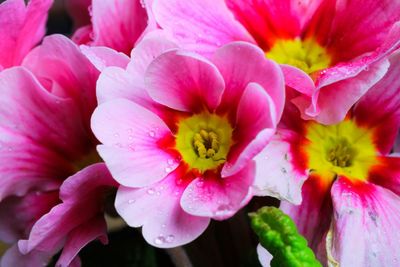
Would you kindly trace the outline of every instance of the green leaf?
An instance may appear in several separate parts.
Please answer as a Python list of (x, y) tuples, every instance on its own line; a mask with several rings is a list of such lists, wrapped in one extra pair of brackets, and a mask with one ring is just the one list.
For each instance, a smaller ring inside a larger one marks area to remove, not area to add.
[(322, 267), (321, 263), (316, 259), (312, 250), (308, 247), (306, 239), (301, 235), (298, 232), (295, 224), (290, 217), (277, 208), (273, 207), (263, 207), (254, 213), (250, 213), (251, 225), (254, 231), (259, 237), (261, 245), (269, 251), (273, 257), (271, 263), (271, 267)]

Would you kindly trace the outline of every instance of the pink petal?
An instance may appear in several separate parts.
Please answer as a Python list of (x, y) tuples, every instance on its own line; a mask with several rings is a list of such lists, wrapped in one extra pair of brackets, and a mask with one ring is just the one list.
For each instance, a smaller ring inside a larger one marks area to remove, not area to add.
[(162, 29), (173, 36), (183, 48), (194, 51), (206, 56), (211, 56), (216, 49), (221, 46), (230, 42), (243, 40), (254, 43), (253, 39), (241, 24), (237, 22), (222, 0), (204, 0), (200, 2), (195, 0), (162, 0), (154, 2), (153, 10), (156, 20)]
[[(71, 255), (69, 249), (73, 249), (74, 241), (79, 243), (78, 247), (82, 245), (90, 236), (95, 238), (94, 234), (87, 233), (89, 236), (85, 236), (80, 240), (73, 237), (78, 233), (88, 231), (84, 230), (76, 230), (82, 227), (86, 227), (85, 225), (102, 214), (103, 212), (104, 199), (109, 189), (112, 189), (113, 185), (112, 179), (107, 169), (104, 164), (100, 163), (88, 167), (68, 178), (60, 188), (60, 193), (63, 203), (56, 206), (48, 213), (39, 219), (34, 225), (27, 240), (20, 240), (18, 244), (21, 252), (25, 254), (35, 250), (45, 251), (54, 254), (59, 250), (72, 235), (71, 244), (67, 243), (67, 259)], [(100, 226), (92, 229), (97, 233)], [(103, 235), (107, 234), (104, 231)]]
[(262, 244), (258, 244), (257, 247), (257, 251), (258, 257), (260, 264), (264, 267), (270, 267), (270, 263), (273, 258), (273, 257), (265, 248), (260, 245)]
[(265, 147), (275, 132), (276, 126), (279, 119), (276, 114), (275, 104), (266, 91), (259, 85), (255, 83), (250, 83), (246, 88), (240, 100), (237, 112), (235, 129), (233, 132), (233, 137), (235, 144), (231, 148), (229, 152), (227, 161), (221, 172), (221, 176), (229, 176), (236, 173), (242, 168), (247, 165), (247, 163)]
[(248, 84), (252, 82), (257, 83), (267, 92), (274, 102), (276, 110), (276, 118), (279, 119), (283, 110), (285, 100), (284, 81), (282, 73), (278, 65), (272, 61), (266, 59), (263, 51), (255, 46), (244, 42), (237, 42), (226, 45), (217, 50), (212, 59), (224, 78), (226, 86), (219, 110), (226, 111), (237, 106), (244, 91)]
[[(353, 78), (347, 78), (346, 80), (343, 74), (343, 80), (338, 81), (323, 87), (313, 95), (312, 101), (315, 103), (314, 109), (310, 107), (306, 109), (304, 119), (308, 116), (315, 117), (318, 122), (325, 124), (332, 124), (337, 123), (343, 120), (350, 109), (362, 96), (384, 76), (389, 67), (388, 61), (384, 60), (384, 61), (371, 65), (366, 69), (361, 71)], [(347, 71), (344, 67), (342, 71)], [(347, 69), (350, 71), (351, 67)]]
[(130, 101), (122, 99), (118, 99), (104, 103), (97, 108), (94, 113), (92, 119), (92, 127), (93, 131), (97, 137), (104, 145), (99, 146), (98, 150), (116, 180), (123, 185), (131, 187), (139, 187), (151, 184), (165, 177), (178, 166), (179, 162), (174, 154), (168, 153), (167, 148), (157, 145), (165, 138), (172, 137), (172, 133), (167, 126), (158, 116), (146, 109)]
[(12, 194), (22, 195), (30, 189), (52, 189), (59, 185), (61, 180), (71, 173), (71, 163), (89, 150), (91, 144), (80, 119), (80, 114), (72, 100), (56, 97), (42, 87), (31, 73), (22, 68), (12, 68), (0, 73), (0, 113), (0, 145), (3, 151), (0, 155), (1, 161), (0, 171), (2, 178), (0, 184), (0, 199)]
[(368, 181), (375, 184), (390, 190), (396, 194), (400, 195), (400, 155), (395, 153), (389, 156), (376, 158), (377, 164), (370, 169), (368, 175)]
[(35, 45), (42, 39), (45, 33), (45, 25), (47, 18), (47, 13), (53, 1), (51, 0), (31, 0), (26, 7), (23, 0), (8, 0), (0, 4), (0, 64), (5, 68), (21, 64), (24, 57), (30, 50)]
[(37, 251), (33, 251), (30, 253), (25, 255), (20, 252), (17, 245), (15, 244), (3, 254), (0, 260), (0, 266), (3, 267), (21, 266), (38, 267), (47, 266), (47, 265), (51, 259), (52, 255), (48, 253)]
[[(311, 101), (311, 105), (304, 112), (305, 117), (310, 116), (315, 118), (320, 122), (326, 124), (332, 124), (341, 121), (345, 116), (352, 105), (356, 102), (374, 85), (385, 75), (389, 67), (388, 62), (384, 58), (400, 46), (400, 22), (393, 25), (389, 32), (385, 37), (380, 47), (375, 51), (366, 54), (346, 63), (341, 63), (323, 71), (316, 81), (316, 90), (313, 95), (311, 100), (306, 97), (303, 100)], [(339, 106), (335, 103), (341, 103)]]
[(389, 69), (385, 76), (366, 93), (355, 106), (354, 115), (357, 123), (365, 127), (371, 128), (375, 128), (375, 140), (381, 153), (384, 154), (388, 154), (392, 149), (400, 124), (400, 80), (398, 76), (400, 72), (400, 52), (397, 52), (389, 57), (390, 65)]
[(326, 257), (324, 248), (325, 242), (324, 237), (330, 226), (332, 210), (332, 203), (329, 195), (331, 183), (328, 181), (333, 177), (324, 177), (314, 173), (309, 176), (309, 177), (305, 182), (302, 188), (302, 201), (300, 205), (296, 206), (282, 200), (280, 208), (293, 219), (297, 226), (299, 233), (303, 235), (307, 240), (310, 247), (314, 251), (321, 262), (326, 262)]
[(77, 105), (82, 113), (81, 117), (89, 132), (89, 120), (92, 113), (97, 104), (95, 94), (96, 82), (99, 72), (86, 57), (79, 48), (79, 47), (66, 37), (61, 35), (52, 35), (45, 38), (42, 44), (30, 53), (24, 60), (23, 65), (35, 74), (41, 82), (46, 81), (51, 83), (49, 91), (58, 96), (71, 98), (75, 100)]
[(129, 55), (135, 43), (142, 34), (146, 27), (148, 18), (145, 9), (141, 6), (141, 1), (121, 0), (113, 0), (109, 1), (99, 0), (92, 0), (92, 14), (93, 34), (94, 36), (92, 45), (99, 46), (106, 46)]
[(222, 178), (218, 175), (205, 173), (203, 177), (196, 178), (189, 184), (183, 193), (181, 200), (181, 207), (188, 213), (196, 216), (207, 217), (219, 220), (223, 220), (232, 216), (252, 198), (250, 187), (254, 179), (255, 163), (250, 161), (249, 164), (233, 175), (228, 177)]
[(381, 1), (368, 0), (361, 2), (345, 1), (336, 3), (336, 10), (335, 14), (329, 35), (329, 48), (334, 50), (338, 61), (347, 61), (369, 52), (373, 51), (380, 46), (387, 36), (392, 26), (400, 20), (400, 3), (396, 1), (386, 0)]
[(180, 200), (185, 184), (179, 182), (181, 178), (181, 172), (177, 170), (156, 184), (138, 189), (134, 189), (121, 186), (118, 190), (115, 205), (118, 212), (130, 226), (136, 227), (143, 226), (142, 232), (144, 237), (148, 243), (156, 247), (165, 248), (174, 247), (186, 244), (192, 241), (200, 235), (207, 227), (209, 223), (209, 218), (199, 217), (193, 216), (185, 212), (180, 205)]
[(99, 71), (105, 70), (104, 69), (109, 66), (116, 66), (121, 68), (125, 68), (129, 62), (129, 57), (122, 53), (116, 51), (107, 47), (92, 47), (84, 45), (81, 45), (80, 48), (82, 52), (91, 62)]
[(22, 238), (26, 238), (30, 231), (33, 225), (40, 217), (49, 212), (52, 207), (59, 203), (58, 195), (58, 191), (51, 191), (49, 192), (32, 192), (27, 194), (23, 197), (9, 197), (0, 202), (0, 238), (3, 242), (12, 243)]
[(119, 68), (107, 68), (101, 74), (97, 83), (97, 91), (98, 101), (102, 103), (109, 100), (117, 98), (125, 98), (151, 109), (154, 105), (152, 100), (148, 95), (145, 89), (144, 80), (144, 76), (149, 64), (157, 57), (164, 52), (177, 47), (176, 45), (165, 38), (161, 37), (158, 31), (147, 35), (132, 51), (131, 59), (126, 70)]
[(219, 104), (225, 85), (222, 77), (217, 68), (209, 61), (193, 53), (175, 50), (164, 53), (153, 61), (148, 68), (146, 75), (146, 89), (150, 96), (157, 102), (174, 109), (182, 111), (189, 111), (193, 112), (200, 111), (205, 107), (210, 111), (214, 111)]
[(315, 86), (314, 82), (308, 74), (297, 68), (289, 65), (280, 65), (284, 75), (286, 85), (307, 96), (312, 96), (315, 90)]
[(292, 155), (290, 144), (284, 138), (279, 136), (284, 132), (279, 132), (271, 141), (254, 159), (256, 163), (256, 174), (254, 184), (255, 195), (264, 196), (271, 196), (279, 199), (288, 201), (294, 204), (300, 204), (302, 199), (301, 194), (301, 188), (307, 177), (307, 174), (306, 170), (299, 171), (293, 164), (292, 158), (296, 155)]
[(369, 183), (357, 182), (353, 183), (344, 178), (340, 178), (332, 187), (332, 197), (334, 209), (333, 228), (333, 236), (332, 257), (342, 266), (366, 267), (379, 266), (397, 266), (396, 262), (400, 262), (400, 247), (397, 245), (400, 239), (400, 235), (398, 230), (400, 225), (400, 197), (392, 192), (381, 187)]
[(269, 0), (265, 1), (249, 0), (226, 0), (227, 4), (229, 8), (234, 14), (237, 19), (241, 22), (256, 40), (258, 45), (265, 51), (269, 50), (276, 38), (295, 38), (301, 35), (302, 26), (307, 23), (313, 13), (322, 1), (305, 1), (283, 0)]
[(150, 33), (146, 34), (143, 40), (139, 42), (136, 46), (132, 51), (131, 56), (131, 61), (128, 66), (127, 71), (142, 78), (143, 78), (148, 67), (153, 60), (164, 52), (178, 48), (178, 47), (173, 41), (168, 38), (164, 32), (160, 30), (157, 30)]
[(64, 245), (62, 253), (59, 258), (56, 264), (57, 267), (67, 267), (71, 266), (71, 262), (77, 257), (79, 251), (85, 246), (92, 241), (98, 238), (104, 242), (101, 243), (105, 244), (108, 243), (107, 232), (107, 226), (103, 216), (101, 215), (85, 223), (78, 228), (73, 230), (68, 236), (66, 244)]

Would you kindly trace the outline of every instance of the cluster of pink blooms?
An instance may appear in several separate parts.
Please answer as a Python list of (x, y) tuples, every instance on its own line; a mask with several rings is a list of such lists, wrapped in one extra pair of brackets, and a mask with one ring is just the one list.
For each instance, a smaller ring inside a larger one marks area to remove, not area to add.
[[(177, 247), (191, 242), (203, 233), (211, 220), (229, 219), (255, 196), (272, 196), (281, 200), (281, 208), (292, 217), (323, 265), (352, 267), (400, 266), (400, 156), (400, 137), (400, 0), (394, 0), (114, 0), (66, 0), (76, 29), (71, 38), (57, 34), (44, 37), (51, 0), (6, 0), (0, 7), (0, 240), (12, 245), (1, 259), (0, 267), (44, 266), (58, 253), (56, 267), (80, 266), (79, 251), (90, 242), (97, 239), (107, 244), (106, 202), (114, 201), (116, 211), (130, 227), (142, 227), (143, 238), (151, 245), (162, 248)], [(260, 247), (258, 251), (264, 265), (268, 265), (269, 254)]]

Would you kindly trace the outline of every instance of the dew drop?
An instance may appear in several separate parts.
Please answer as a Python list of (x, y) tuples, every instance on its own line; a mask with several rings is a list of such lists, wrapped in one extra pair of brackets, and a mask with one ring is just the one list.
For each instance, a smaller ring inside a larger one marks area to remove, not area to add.
[(149, 131), (148, 134), (150, 137), (155, 137), (155, 135), (156, 135), (154, 131)]
[(175, 237), (174, 235), (168, 235), (165, 240), (167, 243), (170, 243), (174, 241)]
[(114, 136), (114, 137), (118, 138), (120, 136), (119, 133), (115, 133)]
[(147, 190), (147, 192), (149, 195), (153, 195), (155, 192), (155, 190), (151, 188)]
[(162, 245), (166, 241), (164, 236), (163, 235), (159, 235), (156, 239), (155, 237), (154, 243), (157, 245)]
[(166, 173), (169, 173), (173, 171), (173, 168), (171, 167), (166, 167), (165, 170)]
[(198, 179), (200, 180), (196, 182), (196, 186), (199, 187), (203, 187), (204, 183), (204, 179)]
[(135, 200), (133, 199), (131, 199), (127, 201), (129, 202), (127, 203), (131, 204), (135, 203)]

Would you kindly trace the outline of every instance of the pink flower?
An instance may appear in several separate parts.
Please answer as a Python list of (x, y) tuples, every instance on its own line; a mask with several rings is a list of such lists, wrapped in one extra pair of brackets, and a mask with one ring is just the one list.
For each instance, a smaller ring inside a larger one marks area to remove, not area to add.
[(190, 0), (158, 0), (151, 6), (157, 23), (184, 48), (209, 57), (219, 47), (230, 42), (240, 40), (256, 44), (264, 51), (266, 56), (282, 64), (286, 84), (301, 93), (294, 101), (302, 113), (303, 118), (315, 118), (320, 122), (327, 124), (340, 122), (354, 103), (386, 73), (389, 65), (385, 57), (400, 45), (400, 2), (388, 0), (380, 1), (371, 0), (363, 1), (321, 0), (315, 1), (273, 0), (206, 0), (202, 1)]
[[(390, 153), (400, 126), (400, 82), (398, 75), (400, 68), (400, 53), (396, 52), (389, 59), (391, 64), (388, 73), (360, 99), (342, 122), (335, 125), (326, 126), (310, 121), (301, 120), (289, 103), (277, 134), (277, 144), (286, 148), (279, 153), (267, 147), (262, 153), (271, 158), (277, 158), (285, 154), (285, 174), (275, 178), (282, 179), (288, 175), (295, 181), (307, 179), (302, 189), (302, 203), (298, 207), (283, 201), (280, 207), (294, 219), (301, 233), (307, 238), (310, 245), (324, 265), (336, 263), (341, 266), (367, 267), (372, 266), (396, 266), (400, 259), (399, 233), (400, 213), (400, 158)], [(261, 181), (258, 186), (262, 188)]]
[[(135, 44), (142, 35), (146, 29), (149, 30), (155, 27), (155, 23), (150, 20), (142, 3), (138, 0), (94, 0), (90, 1), (84, 0), (73, 0), (68, 2), (68, 6), (74, 17), (78, 19), (77, 24), (82, 24), (87, 21), (87, 13), (90, 7), (91, 24), (83, 26), (74, 33), (72, 39), (79, 44), (86, 44), (92, 46), (104, 46), (129, 55)], [(86, 13), (82, 11), (86, 9)]]
[(10, 249), (2, 259), (1, 266), (41, 266), (64, 247), (57, 266), (76, 266), (80, 261), (76, 257), (78, 251), (87, 243), (97, 238), (106, 242), (106, 232), (103, 209), (105, 194), (116, 185), (103, 163), (92, 165), (100, 160), (95, 149), (97, 142), (91, 131), (89, 123), (92, 112), (96, 106), (95, 87), (99, 72), (82, 53), (77, 46), (61, 34), (44, 38), (43, 44), (32, 51), (24, 58), (23, 67), (16, 67), (4, 70), (0, 74), (0, 151), (0, 239), (10, 243), (15, 243), (19, 240), (19, 248), (23, 255), (19, 252), (16, 244)]
[(53, 1), (51, 0), (32, 0), (26, 5), (23, 0), (7, 0), (0, 4), (0, 70), (14, 66), (20, 65), (25, 56), (35, 45), (41, 41), (45, 33), (45, 25), (47, 18), (47, 13)]
[(230, 217), (250, 200), (253, 194), (252, 185), (255, 175), (256, 167), (252, 159), (268, 142), (282, 113), (284, 98), (284, 88), (283, 77), (277, 65), (265, 58), (262, 51), (253, 45), (244, 43), (233, 43), (218, 49), (210, 61), (194, 53), (176, 49), (176, 45), (157, 36), (145, 38), (133, 51), (132, 60), (126, 70), (113, 67), (105, 69), (98, 80), (98, 95), (100, 104), (92, 118), (92, 129), (102, 144), (98, 146), (98, 150), (114, 178), (120, 183), (115, 203), (116, 209), (131, 227), (142, 227), (142, 232), (147, 242), (158, 247), (172, 247), (191, 242), (205, 230), (211, 218), (221, 220)]

